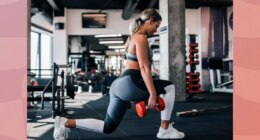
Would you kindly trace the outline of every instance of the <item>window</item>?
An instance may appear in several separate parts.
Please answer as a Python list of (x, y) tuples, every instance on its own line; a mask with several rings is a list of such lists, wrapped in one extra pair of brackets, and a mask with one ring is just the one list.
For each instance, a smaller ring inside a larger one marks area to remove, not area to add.
[[(38, 47), (39, 43), (38, 45), (39, 41), (39, 33), (31, 32), (31, 38), (30, 53), (30, 69), (38, 69), (39, 67), (39, 49)], [(37, 74), (37, 75), (39, 74), (38, 71), (32, 71), (32, 72)]]
[[(45, 35), (46, 34), (41, 34), (41, 54), (40, 52), (41, 60), (40, 58), (41, 62), (41, 69), (51, 69), (52, 65), (52, 40), (51, 36)], [(40, 74), (45, 75), (49, 75), (53, 72), (49, 70), (44, 70), (40, 72), (42, 73)], [(46, 77), (51, 77), (49, 76), (43, 76)]]
[[(31, 32), (31, 39), (30, 64), (30, 69), (51, 69), (52, 65), (52, 37), (47, 35), (35, 32)], [(36, 77), (41, 77), (40, 75), (51, 75), (52, 71), (50, 70), (40, 70), (42, 71), (36, 70), (35, 70), (30, 71), (34, 73), (38, 76)], [(48, 77), (50, 77), (50, 76), (46, 76)]]

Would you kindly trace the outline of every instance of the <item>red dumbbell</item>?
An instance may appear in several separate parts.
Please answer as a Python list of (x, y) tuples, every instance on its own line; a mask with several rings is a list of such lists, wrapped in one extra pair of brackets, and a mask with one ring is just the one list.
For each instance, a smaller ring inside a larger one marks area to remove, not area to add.
[(196, 85), (192, 84), (188, 84), (187, 86), (189, 89), (196, 88), (200, 88), (202, 86), (199, 84), (194, 84)]
[(189, 61), (189, 64), (192, 65), (193, 64), (198, 65), (199, 63), (199, 61)]
[(189, 46), (192, 47), (198, 47), (198, 43), (190, 43)]
[(193, 73), (194, 72), (189, 72), (185, 74), (190, 77), (194, 76), (195, 77), (201, 76), (200, 75), (200, 73), (199, 72)]
[[(142, 117), (146, 116), (147, 111), (146, 111), (148, 108), (147, 103), (148, 103), (147, 99), (146, 101), (141, 101), (136, 103), (136, 110), (139, 117), (144, 118)], [(164, 110), (165, 106), (164, 100), (160, 97), (157, 98), (156, 110), (159, 112), (163, 110)]]
[(189, 59), (195, 58), (194, 59), (196, 58), (197, 60), (199, 57), (199, 55), (194, 55), (196, 56), (190, 55), (189, 54)]
[(193, 79), (191, 78), (186, 78), (187, 82), (191, 83), (192, 82), (200, 82), (200, 81), (199, 77)]
[(190, 49), (189, 52), (192, 53), (198, 53), (199, 50), (197, 49)]

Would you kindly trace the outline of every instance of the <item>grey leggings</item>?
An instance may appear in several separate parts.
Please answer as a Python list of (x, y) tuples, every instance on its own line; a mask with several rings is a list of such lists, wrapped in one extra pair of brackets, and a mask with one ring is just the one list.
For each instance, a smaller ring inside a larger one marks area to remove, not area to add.
[[(136, 70), (125, 70), (122, 75), (112, 83), (109, 93), (110, 95), (110, 102), (108, 107), (106, 116), (104, 124), (104, 128), (103, 132), (106, 133), (110, 133), (114, 131), (117, 127), (121, 121), (127, 110), (129, 105), (131, 101), (137, 101), (148, 100), (150, 95), (148, 92), (144, 82), (141, 76), (141, 75), (140, 71)], [(169, 81), (163, 80), (154, 80), (153, 83), (154, 81), (155, 88), (157, 92), (157, 95), (164, 94), (166, 93), (165, 88), (166, 87), (173, 84)]]

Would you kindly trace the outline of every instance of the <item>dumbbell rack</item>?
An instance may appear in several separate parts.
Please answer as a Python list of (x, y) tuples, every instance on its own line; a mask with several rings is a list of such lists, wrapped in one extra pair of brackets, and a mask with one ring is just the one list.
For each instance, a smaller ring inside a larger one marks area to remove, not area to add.
[(186, 60), (186, 65), (190, 66), (189, 67), (188, 71), (186, 68), (186, 91), (188, 95), (187, 98), (192, 98), (195, 94), (199, 94), (201, 92), (200, 87), (201, 89), (200, 78), (200, 72), (196, 71), (196, 65), (199, 65), (199, 54), (198, 43), (196, 43), (196, 36), (198, 35), (193, 34), (189, 34), (189, 40), (188, 47), (189, 47), (187, 52), (188, 54), (188, 56)]

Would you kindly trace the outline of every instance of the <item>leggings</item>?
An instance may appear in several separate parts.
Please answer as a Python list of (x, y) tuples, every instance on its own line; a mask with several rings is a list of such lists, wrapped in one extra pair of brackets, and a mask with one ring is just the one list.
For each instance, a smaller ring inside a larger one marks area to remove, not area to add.
[[(111, 133), (116, 130), (118, 126), (123, 118), (129, 106), (130, 102), (134, 102), (139, 101), (148, 100), (150, 95), (141, 76), (141, 74), (139, 70), (128, 69), (123, 72), (121, 76), (114, 81), (111, 86), (109, 91), (110, 99), (105, 119), (104, 121), (95, 119), (76, 119), (76, 127), (79, 128), (88, 130), (101, 133)], [(164, 80), (153, 80), (158, 97), (160, 95), (164, 99), (165, 105), (165, 109), (161, 113), (161, 120), (170, 120), (171, 115), (174, 104), (175, 98), (175, 87), (170, 81)]]

